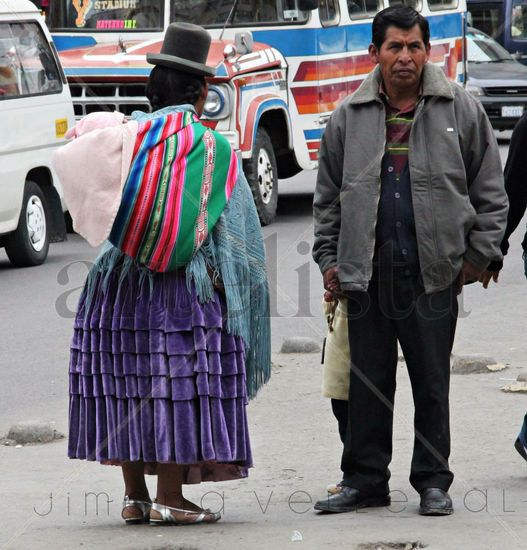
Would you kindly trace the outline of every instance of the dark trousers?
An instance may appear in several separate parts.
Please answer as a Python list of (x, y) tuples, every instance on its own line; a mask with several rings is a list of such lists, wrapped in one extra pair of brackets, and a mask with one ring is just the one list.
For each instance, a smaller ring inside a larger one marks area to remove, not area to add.
[(332, 410), (338, 424), (338, 428), (340, 439), (344, 445), (346, 435), (348, 420), (348, 401), (344, 400), (334, 399), (332, 397), (331, 402)]
[(388, 482), (390, 477), (389, 465), (392, 455), (393, 410), (398, 356), (397, 340), (401, 345), (410, 378), (415, 409), (414, 422), (415, 436), (410, 481), (417, 492), (427, 487), (438, 487), (448, 491), (454, 477), (447, 464), (450, 452), (449, 399), (450, 354), (452, 349), (457, 318), (457, 302), (454, 287), (427, 296), (418, 276), (387, 280), (372, 281), (367, 292), (348, 292), (348, 322), (351, 359), (351, 370), (348, 409), (348, 419), (341, 466), (344, 484), (371, 495), (379, 495), (389, 492)]

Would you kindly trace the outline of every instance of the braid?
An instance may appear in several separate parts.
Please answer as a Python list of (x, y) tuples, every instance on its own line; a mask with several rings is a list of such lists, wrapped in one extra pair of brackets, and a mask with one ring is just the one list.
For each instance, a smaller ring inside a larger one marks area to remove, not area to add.
[(202, 85), (200, 82), (195, 82), (195, 83), (187, 85), (186, 89), (184, 94), (185, 102), (193, 105), (197, 102), (199, 98), (201, 93)]
[(154, 94), (149, 97), (149, 100), (151, 105), (152, 111), (155, 111), (161, 109), (162, 99), (156, 94)]

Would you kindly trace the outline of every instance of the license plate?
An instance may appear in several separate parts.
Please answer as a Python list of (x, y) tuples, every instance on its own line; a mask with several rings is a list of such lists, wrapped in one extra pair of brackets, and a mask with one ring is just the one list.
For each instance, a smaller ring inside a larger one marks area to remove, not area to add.
[(523, 113), (523, 106), (503, 106), (501, 110), (502, 117), (521, 117)]

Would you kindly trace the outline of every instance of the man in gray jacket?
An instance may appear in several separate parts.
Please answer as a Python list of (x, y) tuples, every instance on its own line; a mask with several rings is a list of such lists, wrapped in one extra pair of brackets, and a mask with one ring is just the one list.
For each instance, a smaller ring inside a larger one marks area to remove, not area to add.
[(398, 341), (403, 351), (411, 381), (415, 410), (415, 437), (410, 482), (421, 495), (420, 513), (424, 515), (447, 515), (454, 511), (448, 491), (454, 477), (447, 464), (450, 452), (449, 399), (450, 358), (457, 317), (457, 295), (465, 283), (477, 280), (490, 261), (501, 258), (499, 245), (505, 228), (508, 204), (504, 188), (498, 147), (491, 126), (480, 104), (459, 86), (448, 81), (441, 68), (428, 63), (430, 51), (428, 22), (409, 6), (393, 6), (378, 13), (374, 20), (369, 54), (376, 66), (354, 94), (345, 99), (331, 117), (323, 137), (314, 203), (315, 239), (313, 255), (323, 274), (325, 290), (348, 297), (348, 320), (351, 366), (347, 428), (341, 467), (343, 472), (342, 491), (317, 502), (314, 509), (330, 512), (346, 512), (369, 506), (388, 506), (393, 416)]

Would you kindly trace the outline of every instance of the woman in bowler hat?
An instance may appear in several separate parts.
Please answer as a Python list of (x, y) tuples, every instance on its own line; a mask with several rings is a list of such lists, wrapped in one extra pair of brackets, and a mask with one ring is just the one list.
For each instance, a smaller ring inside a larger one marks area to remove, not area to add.
[[(147, 61), (154, 65), (146, 89), (153, 113), (134, 112), (129, 123), (97, 130), (95, 146), (88, 149), (93, 168), (111, 153), (99, 149), (109, 132), (134, 129), (133, 153), (116, 209), (101, 201), (91, 210), (89, 201), (84, 201), (82, 213), (73, 221), (90, 236), (89, 216), (102, 216), (105, 209), (118, 211), (108, 216), (108, 238), (86, 281), (75, 320), (70, 365), (69, 457), (121, 466), (126, 490), (121, 517), (128, 523), (179, 524), (214, 523), (221, 515), (184, 499), (182, 484), (244, 478), (252, 464), (246, 409), (247, 402), (270, 376), (269, 304), (263, 243), (258, 218), (251, 193), (232, 147), (222, 135), (203, 126), (199, 120), (207, 97), (207, 78), (215, 75), (215, 68), (206, 65), (211, 36), (199, 26), (175, 22), (168, 27), (160, 54), (147, 54)], [(67, 148), (96, 136), (90, 131), (81, 136), (82, 123), (77, 126), (76, 139), (66, 145), (60, 155), (63, 162), (80, 163), (83, 147), (77, 147), (75, 159)], [(152, 501), (145, 480), (145, 473), (158, 474), (156, 498)], [(77, 184), (87, 174), (61, 178), (66, 189)], [(94, 125), (103, 117), (91, 117)]]

